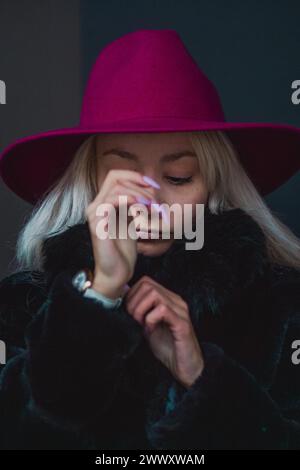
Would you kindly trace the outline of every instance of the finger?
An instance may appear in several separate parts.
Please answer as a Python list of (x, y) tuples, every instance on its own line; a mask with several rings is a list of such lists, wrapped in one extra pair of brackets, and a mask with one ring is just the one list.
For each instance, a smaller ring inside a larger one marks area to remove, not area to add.
[(147, 201), (151, 202), (151, 201), (154, 197), (154, 195), (146, 191), (142, 188), (141, 188), (137, 185), (131, 184), (133, 185), (128, 185), (126, 182), (122, 181), (118, 181), (117, 183), (111, 190), (108, 194), (118, 194), (122, 195), (123, 194), (132, 194), (137, 196)]
[[(153, 300), (152, 304), (158, 304), (160, 303), (167, 306), (170, 310), (180, 317), (184, 319), (188, 318), (184, 311), (174, 300), (174, 298), (167, 297), (162, 294), (163, 293), (158, 293), (155, 289), (153, 291), (149, 292), (145, 299), (142, 299), (141, 303), (139, 306), (142, 310), (144, 306), (145, 309), (147, 313), (150, 310), (147, 306), (148, 302), (151, 306), (151, 298), (152, 296), (154, 300)], [(157, 297), (158, 301), (155, 300)]]
[(144, 280), (144, 281), (131, 287), (126, 300), (127, 306), (133, 312), (137, 306), (149, 293), (151, 288), (156, 289), (160, 297), (177, 312), (177, 314), (182, 316), (185, 318), (189, 318), (189, 310), (187, 304), (181, 297), (157, 283), (155, 281), (151, 282)]
[(159, 292), (155, 286), (145, 285), (144, 283), (136, 294), (130, 301), (126, 301), (127, 309), (130, 314), (141, 324), (143, 324), (145, 317), (149, 311), (159, 304), (164, 304), (166, 305), (179, 316), (186, 319), (186, 316), (182, 309), (177, 305), (170, 299), (164, 296)]
[(148, 334), (152, 333), (157, 325), (162, 322), (166, 323), (169, 327), (174, 336), (175, 339), (181, 339), (183, 334), (187, 334), (189, 328), (188, 326), (188, 322), (178, 316), (167, 307), (166, 305), (160, 304), (153, 309), (145, 318), (145, 325), (144, 323), (145, 330)]
[[(94, 204), (95, 213), (89, 218), (97, 217), (101, 213), (106, 211), (106, 204), (109, 205), (109, 204), (113, 205), (117, 209), (122, 206), (126, 207), (127, 203), (130, 207), (131, 204), (137, 203), (137, 200), (140, 194), (139, 191), (126, 188), (120, 183), (107, 195), (106, 199), (97, 205)], [(120, 196), (127, 196), (127, 200), (124, 198), (120, 198)], [(103, 210), (105, 206), (105, 211)]]
[(136, 203), (135, 196), (128, 194), (126, 200), (121, 202), (117, 195), (113, 195), (107, 199), (106, 205), (99, 205), (96, 210), (94, 215), (91, 215), (89, 221), (91, 228), (92, 235), (99, 237), (99, 231), (103, 228), (107, 233), (107, 227), (109, 223), (112, 224), (114, 220), (117, 223), (116, 213), (114, 209), (118, 209), (123, 206), (127, 209), (127, 207), (131, 205)]
[(155, 199), (155, 195), (154, 190), (151, 186), (148, 190), (148, 188), (143, 188), (139, 186), (136, 182), (133, 182), (129, 180), (121, 179), (123, 180), (118, 180), (122, 185), (128, 188), (133, 190), (138, 191), (150, 200), (154, 200)]
[[(103, 201), (96, 204), (94, 201), (93, 205), (94, 213), (90, 215), (90, 218), (98, 214), (100, 210), (101, 205), (105, 204), (109, 204), (113, 197), (113, 203), (114, 207), (118, 208), (121, 204), (124, 205), (127, 203), (123, 201), (119, 204), (115, 203), (116, 199), (117, 199), (121, 196), (132, 196), (135, 198), (134, 203), (138, 204), (139, 203), (143, 203), (149, 205), (151, 204), (151, 195), (150, 199), (147, 199), (148, 195), (146, 192), (136, 186), (130, 187), (130, 188), (126, 186), (122, 183), (118, 183), (102, 200)], [(125, 198), (120, 198), (120, 202), (123, 199)], [(134, 218), (130, 214), (129, 217)]]
[(131, 288), (128, 297), (129, 298), (136, 294), (136, 293), (139, 289), (141, 285), (141, 284), (146, 283), (150, 283), (148, 284), (159, 286), (159, 285), (155, 280), (150, 277), (146, 275), (143, 275)]
[(162, 297), (167, 300), (168, 304), (173, 306), (179, 315), (181, 315), (186, 318), (189, 318), (188, 307), (185, 301), (177, 294), (171, 291), (160, 284), (153, 279), (148, 276), (142, 276), (131, 288), (129, 292), (127, 297), (126, 302), (130, 303), (132, 309), (134, 309), (144, 296), (146, 292), (144, 289), (140, 289), (143, 284), (156, 287)]
[[(134, 222), (134, 215), (129, 209), (137, 204), (137, 200), (139, 196), (137, 191), (132, 190), (127, 188), (125, 189), (117, 190), (113, 193), (111, 193), (107, 196), (106, 201), (98, 205), (96, 209), (94, 217), (96, 225), (99, 221), (99, 217), (104, 217), (108, 220), (115, 221), (116, 229), (117, 233), (121, 233), (118, 230), (119, 222), (125, 223), (125, 227), (128, 229), (129, 222), (133, 221), (133, 225), (130, 228), (130, 230), (134, 231), (129, 234), (127, 229), (125, 235), (136, 237), (135, 240), (138, 238), (138, 228)], [(124, 209), (122, 213), (125, 214), (125, 218), (119, 218), (119, 213), (122, 207)], [(115, 212), (111, 209), (115, 208), (117, 210)], [(121, 198), (120, 196), (124, 196)]]
[(163, 301), (163, 300), (156, 290), (154, 292), (153, 287), (147, 285), (142, 285), (138, 294), (134, 298), (133, 297), (129, 303), (127, 300), (126, 304), (128, 313), (133, 316), (133, 318), (137, 321), (142, 325), (144, 324), (144, 318), (148, 312)]
[(135, 171), (127, 170), (121, 170), (113, 169), (108, 172), (99, 192), (94, 201), (97, 204), (104, 199), (107, 194), (118, 182), (118, 180), (128, 180), (134, 182), (139, 185), (143, 188), (149, 188), (152, 186), (148, 184), (150, 183), (145, 182), (141, 173)]
[[(160, 204), (156, 201), (154, 191), (151, 186), (149, 191), (138, 186), (137, 184), (127, 180), (118, 180), (117, 191), (121, 194), (125, 192), (126, 187), (132, 194), (136, 195), (137, 200), (136, 202), (144, 205), (153, 207), (156, 212), (160, 215)], [(115, 187), (114, 189), (113, 191), (115, 191)]]

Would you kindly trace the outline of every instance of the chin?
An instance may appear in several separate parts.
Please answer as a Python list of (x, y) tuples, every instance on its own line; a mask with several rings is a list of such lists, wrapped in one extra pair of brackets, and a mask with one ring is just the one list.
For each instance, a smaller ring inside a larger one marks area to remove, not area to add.
[(170, 246), (173, 242), (173, 241), (169, 239), (167, 240), (159, 240), (141, 241), (137, 240), (137, 252), (149, 256), (159, 256), (165, 252)]

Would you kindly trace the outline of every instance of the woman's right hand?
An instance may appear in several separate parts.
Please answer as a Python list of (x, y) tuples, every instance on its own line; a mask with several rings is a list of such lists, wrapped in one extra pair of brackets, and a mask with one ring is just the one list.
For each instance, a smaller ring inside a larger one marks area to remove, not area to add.
[[(98, 238), (96, 228), (100, 220), (99, 215), (96, 214), (97, 207), (101, 204), (108, 203), (115, 208), (117, 215), (117, 220), (116, 235), (118, 235), (120, 228), (118, 225), (118, 209), (120, 205), (119, 195), (127, 195), (127, 210), (130, 205), (138, 202), (138, 198), (146, 198), (150, 201), (154, 199), (153, 187), (143, 180), (143, 176), (139, 172), (128, 170), (109, 170), (99, 192), (93, 201), (89, 205), (86, 210), (86, 214), (91, 237), (95, 264), (93, 284), (91, 287), (109, 298), (115, 298), (121, 296), (124, 292), (124, 286), (131, 278), (133, 274), (137, 257), (137, 241), (132, 238), (128, 235), (128, 222), (131, 218), (128, 214), (125, 221), (127, 225), (126, 230), (127, 235), (126, 239), (112, 238), (109, 236), (105, 239)], [(111, 216), (111, 208), (106, 219), (109, 220)]]

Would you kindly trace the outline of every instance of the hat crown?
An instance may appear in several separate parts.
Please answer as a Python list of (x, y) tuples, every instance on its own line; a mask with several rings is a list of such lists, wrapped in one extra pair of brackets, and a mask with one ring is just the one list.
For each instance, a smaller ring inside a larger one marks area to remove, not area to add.
[(80, 118), (80, 126), (87, 128), (95, 128), (100, 124), (121, 121), (163, 118), (197, 119), (206, 122), (225, 120), (221, 103), (216, 89), (212, 83), (201, 70), (184, 45), (178, 33), (174, 30), (139, 30), (125, 35), (113, 41), (104, 48), (98, 56), (91, 70), (84, 93)]
[(159, 30), (150, 30), (142, 29), (122, 36), (107, 45), (99, 54), (91, 70), (84, 93), (79, 124), (72, 127), (51, 130), (19, 139), (7, 146), (0, 155), (0, 175), (8, 187), (25, 200), (34, 204), (57, 182), (73, 158), (76, 152), (88, 137), (98, 133), (179, 132), (220, 131), (225, 132), (234, 145), (240, 159), (257, 189), (264, 195), (274, 190), (286, 181), (299, 170), (300, 128), (291, 125), (253, 122), (226, 122), (218, 93), (214, 85), (206, 76), (188, 51), (177, 32), (169, 29)]

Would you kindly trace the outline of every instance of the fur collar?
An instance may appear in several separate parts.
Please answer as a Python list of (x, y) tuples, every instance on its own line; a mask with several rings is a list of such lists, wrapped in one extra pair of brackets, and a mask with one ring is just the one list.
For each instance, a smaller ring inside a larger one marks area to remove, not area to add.
[[(268, 291), (268, 284), (273, 278), (273, 269), (268, 259), (265, 236), (262, 230), (253, 218), (240, 208), (213, 215), (207, 209), (204, 214), (204, 244), (201, 250), (185, 250), (185, 240), (176, 240), (164, 254), (158, 257), (148, 257), (138, 253), (134, 275), (128, 284), (132, 286), (141, 276), (145, 274), (179, 295), (187, 302), (193, 326), (200, 342), (208, 341), (219, 345), (235, 358), (237, 351), (241, 351), (242, 360), (251, 368), (261, 364), (249, 358), (249, 345), (245, 339), (249, 332), (251, 340), (258, 337), (257, 344), (264, 343), (266, 338), (260, 338), (256, 330), (258, 321), (253, 316), (259, 315), (262, 303), (258, 300), (259, 309), (251, 303), (261, 294)], [(44, 245), (45, 261), (45, 269), (50, 277), (63, 269), (70, 269), (75, 272), (84, 266), (93, 268), (93, 256), (88, 224), (84, 223), (71, 227), (66, 231), (47, 240)], [(170, 378), (168, 371), (158, 361), (154, 361), (143, 341), (137, 357), (143, 371), (145, 362), (149, 365), (148, 379), (143, 376), (143, 381), (148, 384), (149, 394), (158, 377), (162, 387), (155, 393), (162, 397), (159, 401), (163, 404)], [(290, 270), (277, 265), (279, 274), (284, 277)], [(262, 377), (262, 381), (268, 381), (272, 373)], [(269, 320), (264, 318), (262, 323)]]
[[(238, 208), (218, 214), (212, 214), (206, 209), (204, 225), (205, 238), (203, 249), (196, 251), (185, 250), (185, 240), (176, 240), (169, 250), (159, 257), (148, 257), (138, 253), (135, 271), (128, 285), (133, 285), (142, 275), (146, 274), (182, 297), (188, 304), (192, 322), (199, 340), (216, 344), (223, 348), (231, 357), (236, 358), (252, 372), (264, 386), (271, 383), (274, 371), (274, 355), (279, 356), (282, 345), (278, 338), (290, 314), (299, 311), (300, 301), (299, 295), (300, 272), (290, 268), (270, 263), (267, 254), (265, 235), (254, 219), (243, 210)], [(68, 227), (65, 231), (47, 239), (43, 244), (44, 267), (43, 280), (46, 273), (46, 283), (50, 282), (61, 270), (69, 270), (73, 273), (84, 267), (94, 268), (94, 262), (90, 235), (87, 222)], [(157, 383), (161, 383), (155, 396), (163, 408), (167, 391), (171, 378), (167, 368), (163, 367), (150, 351), (146, 342), (142, 340), (137, 354), (132, 358), (134, 371), (142, 371), (140, 384), (135, 383), (135, 387), (142, 389), (142, 394), (149, 397)], [(40, 299), (26, 289), (16, 296), (14, 280), (9, 290), (4, 282), (2, 301), (9, 306), (7, 317), (13, 309), (11, 323), (20, 323), (20, 319), (14, 320), (20, 308), (12, 308), (12, 295), (22, 307), (25, 303), (31, 308), (23, 323), (37, 310), (36, 305)], [(17, 328), (17, 344), (23, 344), (23, 327)], [(155, 402), (152, 407), (154, 416), (157, 408)], [(25, 283), (21, 274), (21, 287)], [(270, 327), (275, 334), (269, 335)], [(42, 297), (47, 295), (43, 288)], [(30, 273), (30, 287), (32, 280), (32, 273)]]
[[(175, 241), (163, 255), (156, 257), (148, 257), (142, 254), (138, 254), (135, 272), (128, 285), (133, 285), (143, 274), (147, 274), (158, 282), (182, 296), (190, 305), (191, 309), (201, 315), (200, 310), (207, 310), (216, 315), (221, 311), (224, 304), (234, 295), (249, 287), (264, 274), (269, 265), (267, 255), (264, 233), (254, 219), (243, 210), (238, 208), (218, 214), (212, 214), (205, 207), (204, 220), (204, 233), (205, 237), (203, 249), (197, 250), (185, 250), (185, 239)], [(45, 270), (51, 277), (61, 270), (67, 268), (74, 272), (83, 267), (93, 268), (94, 264), (91, 241), (87, 222), (70, 227), (65, 231), (46, 240), (43, 247), (45, 259), (44, 266)]]

